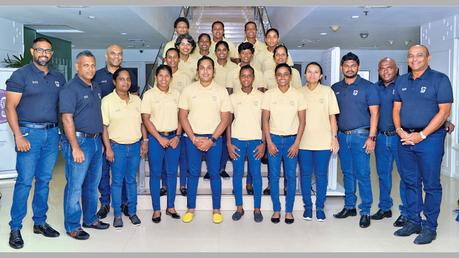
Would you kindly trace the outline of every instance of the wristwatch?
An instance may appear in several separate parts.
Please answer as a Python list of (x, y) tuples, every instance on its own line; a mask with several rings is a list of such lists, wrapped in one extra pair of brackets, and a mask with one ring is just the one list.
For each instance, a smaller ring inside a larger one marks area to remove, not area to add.
[(209, 138), (214, 144), (217, 140), (217, 139), (212, 136), (213, 137)]
[(426, 134), (425, 136), (423, 132), (424, 131), (420, 131), (419, 133), (420, 135), (423, 140), (427, 138)]
[(368, 139), (371, 139), (372, 141), (376, 141), (376, 136), (368, 136)]

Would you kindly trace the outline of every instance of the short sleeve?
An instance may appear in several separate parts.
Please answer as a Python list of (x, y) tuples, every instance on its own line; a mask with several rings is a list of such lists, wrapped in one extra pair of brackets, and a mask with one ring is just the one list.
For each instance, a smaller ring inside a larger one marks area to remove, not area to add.
[(110, 103), (109, 98), (104, 98), (102, 101), (101, 105), (101, 109), (102, 115), (103, 125), (108, 126), (109, 126), (110, 122)]
[(338, 114), (340, 113), (339, 108), (337, 101), (336, 95), (334, 94), (333, 90), (329, 89), (327, 89), (329, 94), (328, 100), (329, 108), (329, 115)]
[(187, 86), (189, 87), (185, 88), (179, 98), (179, 101), (178, 106), (180, 109), (189, 110), (190, 108), (189, 98), (190, 90), (192, 86)]
[(142, 114), (151, 114), (151, 109), (150, 105), (151, 101), (151, 90), (153, 89), (150, 89), (146, 92), (145, 93), (141, 102), (141, 109), (140, 109)]
[(59, 109), (60, 113), (69, 113), (74, 114), (76, 110), (77, 101), (77, 97), (75, 93), (74, 93), (68, 88), (61, 91), (60, 90), (59, 99)]
[(449, 79), (446, 75), (442, 75), (438, 82), (437, 99), (438, 104), (447, 103), (452, 103), (453, 101), (453, 95), (451, 83)]
[(230, 98), (226, 90), (223, 90), (221, 94), (222, 96), (222, 101), (220, 109), (220, 112), (232, 112), (232, 107), (231, 103)]
[(23, 93), (26, 86), (25, 81), (24, 75), (23, 75), (21, 70), (14, 71), (10, 78), (6, 81), (6, 90), (12, 92)]
[(271, 96), (269, 95), (271, 95), (269, 91), (264, 94), (261, 108), (264, 110), (270, 111), (270, 102)]
[(370, 84), (369, 86), (368, 84), (367, 98), (367, 102), (368, 106), (380, 105), (380, 103), (379, 94), (375, 85), (374, 84)]

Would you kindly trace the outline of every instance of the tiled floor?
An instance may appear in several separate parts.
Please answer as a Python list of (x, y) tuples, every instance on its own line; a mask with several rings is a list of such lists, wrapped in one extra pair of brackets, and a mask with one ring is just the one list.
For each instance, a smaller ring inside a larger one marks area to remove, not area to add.
[[(65, 182), (63, 175), (63, 162), (59, 161), (51, 186), (48, 216), (48, 222), (62, 233), (58, 239), (49, 239), (42, 236), (33, 234), (30, 208), (24, 221), (23, 236), (26, 246), (19, 251), (94, 252), (190, 252), (197, 251), (220, 252), (250, 252), (254, 251), (265, 252), (277, 251), (290, 252), (374, 251), (379, 252), (459, 252), (459, 222), (454, 221), (455, 215), (452, 210), (458, 206), (456, 202), (459, 195), (459, 180), (442, 177), (443, 197), (437, 239), (431, 245), (419, 246), (412, 244), (414, 237), (400, 238), (392, 236), (395, 228), (391, 225), (399, 214), (397, 209), (393, 208), (394, 218), (378, 221), (372, 221), (370, 228), (362, 229), (358, 226), (359, 216), (343, 220), (333, 219), (332, 214), (340, 210), (344, 200), (340, 197), (328, 198), (326, 206), (327, 220), (322, 223), (315, 221), (302, 221), (300, 211), (293, 212), (296, 219), (294, 224), (288, 225), (282, 222), (276, 225), (270, 223), (271, 212), (264, 211), (265, 220), (259, 224), (254, 223), (252, 213), (248, 211), (241, 221), (235, 222), (231, 220), (232, 211), (223, 211), (225, 221), (219, 225), (212, 224), (210, 211), (199, 211), (192, 223), (186, 224), (170, 218), (163, 213), (162, 222), (158, 224), (151, 223), (151, 210), (142, 210), (137, 213), (142, 221), (141, 227), (133, 227), (127, 218), (124, 218), (125, 227), (121, 230), (116, 230), (112, 227), (104, 231), (87, 230), (92, 235), (88, 241), (79, 241), (72, 239), (65, 234), (63, 223), (63, 189)], [(8, 246), (9, 226), (8, 226), (13, 186), (0, 185), (3, 197), (0, 201), (0, 252), (17, 252)], [(373, 212), (377, 209), (378, 188), (375, 174), (373, 174), (373, 191), (374, 195)], [(397, 193), (398, 177), (394, 176), (394, 208), (398, 205)], [(111, 213), (105, 221), (111, 223), (113, 218)]]

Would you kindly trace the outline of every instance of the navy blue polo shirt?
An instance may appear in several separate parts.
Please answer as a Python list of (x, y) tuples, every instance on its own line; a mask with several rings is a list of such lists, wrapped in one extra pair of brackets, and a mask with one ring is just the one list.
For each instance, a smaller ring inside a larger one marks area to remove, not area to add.
[(33, 63), (31, 63), (15, 71), (6, 82), (6, 90), (12, 92), (22, 93), (21, 98), (16, 110), (17, 110), (18, 118), (19, 122), (48, 123), (58, 123), (58, 105), (60, 89), (65, 85), (66, 81), (63, 75), (59, 72), (50, 68), (47, 74), (38, 69)]
[(421, 129), (426, 127), (439, 110), (438, 104), (453, 103), (453, 93), (451, 84), (449, 78), (444, 74), (434, 70), (429, 67), (421, 76), (414, 81), (412, 77), (412, 73), (408, 73), (401, 76), (396, 80), (395, 90), (395, 102), (402, 102), (400, 113), (401, 127), (409, 129)]
[(375, 85), (369, 81), (364, 79), (357, 75), (356, 81), (349, 85), (345, 83), (344, 79), (341, 81), (334, 84), (332, 88), (336, 95), (340, 111), (338, 118), (338, 126), (339, 130), (350, 130), (365, 127), (370, 127), (370, 117), (369, 106), (379, 105), (380, 103), (378, 92)]
[(72, 113), (76, 131), (87, 133), (102, 133), (103, 127), (101, 109), (101, 88), (96, 84), (88, 85), (79, 78), (77, 74), (72, 80), (71, 79), (60, 93), (59, 103), (60, 113)]
[(378, 130), (383, 131), (391, 131), (396, 130), (393, 121), (393, 105), (395, 94), (395, 81), (390, 83), (386, 87), (383, 81), (379, 81), (376, 85), (379, 93), (380, 101), (380, 107), (379, 111), (380, 111), (378, 126)]
[[(102, 98), (109, 94), (113, 92), (114, 88), (113, 79), (113, 74), (109, 72), (106, 66), (105, 67), (98, 70), (97, 71), (93, 79), (93, 82), (98, 85), (101, 89), (102, 93)], [(130, 72), (131, 80), (131, 86), (129, 90), (130, 93), (137, 93), (139, 89), (136, 76), (134, 75)]]

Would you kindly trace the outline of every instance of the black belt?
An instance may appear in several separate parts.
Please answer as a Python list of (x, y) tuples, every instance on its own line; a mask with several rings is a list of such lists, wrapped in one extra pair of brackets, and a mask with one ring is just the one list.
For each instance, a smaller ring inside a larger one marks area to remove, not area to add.
[(88, 133), (80, 132), (76, 132), (76, 136), (78, 137), (89, 138), (96, 138), (101, 135), (98, 133)]
[(397, 135), (396, 130), (392, 130), (390, 131), (379, 131), (379, 133), (385, 136), (392, 136)]
[(297, 135), (296, 134), (288, 135), (279, 135), (273, 134), (273, 135), (283, 138), (292, 137), (296, 137)]
[(416, 132), (420, 132), (424, 130), (424, 128), (401, 128), (405, 131), (411, 133)]
[(168, 136), (174, 134), (176, 134), (176, 130), (172, 130), (174, 131), (162, 132), (157, 132), (160, 134), (164, 136)]
[(338, 130), (341, 132), (348, 135), (352, 134), (369, 133), (369, 128), (356, 128), (358, 129), (346, 130)]
[(27, 122), (27, 123), (22, 122), (24, 123), (19, 123), (20, 128), (21, 127), (24, 127), (36, 129), (49, 129), (57, 127), (59, 125), (56, 123), (31, 123)]

